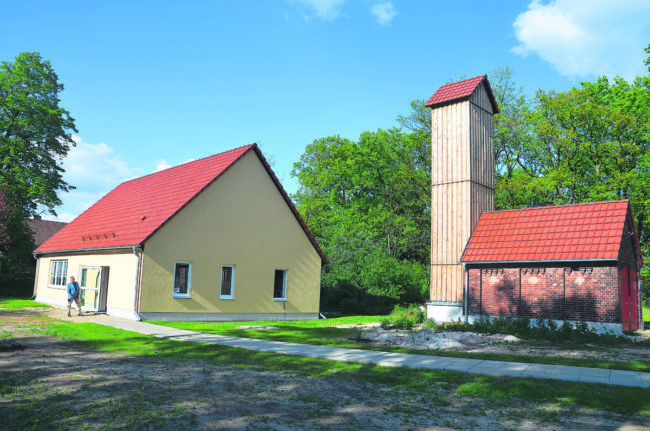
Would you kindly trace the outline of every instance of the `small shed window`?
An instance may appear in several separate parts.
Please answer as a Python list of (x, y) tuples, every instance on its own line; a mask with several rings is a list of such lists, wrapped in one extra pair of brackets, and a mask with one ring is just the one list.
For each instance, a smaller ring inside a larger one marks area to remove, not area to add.
[(49, 285), (57, 287), (66, 287), (68, 260), (53, 260), (50, 264), (50, 272)]
[(221, 276), (220, 299), (234, 299), (234, 272), (235, 268), (234, 265), (223, 265), (221, 272)]
[(280, 270), (276, 269), (275, 271), (273, 296), (274, 300), (285, 300), (286, 298), (287, 271), (288, 270)]
[(191, 263), (187, 262), (176, 262), (175, 265), (174, 277), (173, 294), (174, 297), (189, 298), (190, 296), (191, 270)]

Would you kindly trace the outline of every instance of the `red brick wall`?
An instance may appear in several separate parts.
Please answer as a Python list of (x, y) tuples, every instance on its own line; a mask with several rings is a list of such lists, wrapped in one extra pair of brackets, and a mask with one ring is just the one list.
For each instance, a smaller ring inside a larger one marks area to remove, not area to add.
[(621, 318), (619, 276), (618, 269), (614, 267), (587, 267), (571, 271), (567, 270), (566, 277), (566, 290), (567, 320), (580, 320), (600, 322), (621, 323)]
[(469, 287), (468, 308), (471, 315), (523, 317), (563, 320), (586, 321), (609, 323), (621, 323), (620, 296), (617, 267), (582, 267), (573, 269), (560, 267), (526, 268), (513, 268), (469, 269)]

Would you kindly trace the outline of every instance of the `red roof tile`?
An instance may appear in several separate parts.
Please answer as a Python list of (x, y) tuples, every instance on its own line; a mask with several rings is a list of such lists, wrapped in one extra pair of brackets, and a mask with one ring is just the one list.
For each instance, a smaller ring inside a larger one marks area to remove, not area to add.
[(435, 106), (450, 104), (454, 102), (469, 98), (479, 85), (484, 82), (494, 113), (498, 113), (500, 112), (494, 95), (486, 75), (483, 75), (468, 79), (445, 85), (439, 88), (431, 97), (424, 106), (433, 108)]
[(122, 183), (106, 195), (35, 250), (36, 253), (140, 246), (175, 215), (249, 151), (254, 151), (259, 158), (324, 263), (328, 261), (255, 143), (215, 155), (187, 163)]
[(599, 202), (501, 211), (486, 212), (482, 214), (461, 259), (462, 263), (570, 260), (617, 260), (627, 216), (632, 217), (628, 199), (619, 201)]

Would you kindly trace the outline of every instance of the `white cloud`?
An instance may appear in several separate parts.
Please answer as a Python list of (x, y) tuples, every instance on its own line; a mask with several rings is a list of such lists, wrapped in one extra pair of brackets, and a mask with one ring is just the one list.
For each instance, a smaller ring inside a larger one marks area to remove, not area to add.
[(324, 20), (332, 20), (338, 17), (340, 13), (345, 0), (291, 0), (306, 7), (316, 14), (317, 17)]
[(371, 8), (371, 12), (376, 18), (379, 24), (384, 26), (388, 26), (397, 13), (391, 1), (386, 2), (373, 4)]
[(157, 166), (156, 164), (155, 172), (157, 172), (170, 168), (171, 166), (168, 162), (163, 159), (161, 159), (157, 161)]
[(183, 164), (188, 163), (195, 160), (194, 158), (190, 158), (182, 162), (175, 165), (172, 165), (166, 161), (167, 160), (161, 159), (157, 160), (157, 164), (155, 169), (154, 172), (158, 172), (169, 168)]
[(129, 168), (127, 162), (108, 145), (104, 143), (94, 144), (85, 142), (78, 136), (72, 137), (77, 145), (71, 148), (67, 156), (62, 162), (62, 166), (65, 171), (62, 178), (76, 189), (60, 194), (63, 205), (57, 208), (57, 217), (46, 214), (42, 215), (44, 219), (63, 221), (70, 221), (123, 181), (143, 174), (142, 170)]
[(520, 44), (512, 49), (513, 53), (524, 56), (534, 53), (552, 65), (560, 73), (567, 76), (585, 77), (606, 75), (611, 76), (619, 75), (629, 80), (645, 73), (646, 69), (643, 63), (644, 55), (643, 50), (650, 40), (650, 3), (646, 0), (552, 0), (543, 4), (541, 0), (534, 0), (529, 5), (527, 10), (518, 16), (513, 24), (515, 35)]

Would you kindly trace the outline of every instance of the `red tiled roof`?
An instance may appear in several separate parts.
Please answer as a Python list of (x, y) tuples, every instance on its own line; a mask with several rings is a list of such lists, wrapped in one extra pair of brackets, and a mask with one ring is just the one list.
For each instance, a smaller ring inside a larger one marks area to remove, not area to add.
[(35, 250), (36, 253), (140, 246), (176, 214), (189, 204), (192, 200), (249, 151), (254, 151), (275, 183), (277, 187), (324, 263), (328, 263), (326, 258), (255, 143), (215, 155), (187, 163), (122, 183), (67, 225), (51, 238)]
[(600, 202), (512, 210), (485, 212), (481, 216), (461, 259), (462, 263), (497, 262), (597, 260), (618, 260), (626, 218), (631, 213), (628, 200)]
[(486, 88), (494, 113), (498, 113), (500, 112), (494, 95), (486, 75), (483, 75), (468, 79), (445, 85), (439, 88), (431, 97), (424, 106), (433, 107), (435, 106), (448, 104), (465, 99), (468, 99), (479, 85), (480, 83), (485, 82)]

